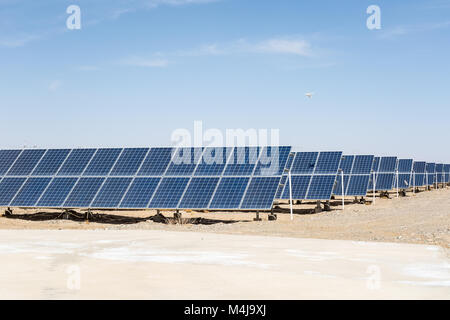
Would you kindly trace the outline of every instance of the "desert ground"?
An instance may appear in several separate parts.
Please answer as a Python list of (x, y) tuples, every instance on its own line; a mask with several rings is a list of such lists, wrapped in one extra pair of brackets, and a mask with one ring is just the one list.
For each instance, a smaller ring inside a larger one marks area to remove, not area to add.
[[(353, 199), (348, 198), (343, 212), (340, 199), (332, 201), (332, 211), (317, 213), (312, 213), (316, 203), (306, 203), (294, 206), (293, 220), (290, 219), (289, 204), (280, 204), (276, 221), (268, 221), (268, 213), (260, 213), (261, 222), (254, 222), (255, 212), (182, 212), (183, 218), (191, 218), (202, 217), (208, 219), (208, 224), (165, 224), (149, 221), (127, 224), (110, 224), (89, 222), (77, 222), (66, 220), (36, 221), (0, 217), (0, 229), (40, 229), (53, 230), (67, 229), (148, 230), (189, 231), (229, 234), (255, 235), (285, 237), (352, 240), (357, 241), (368, 241), (391, 242), (439, 245), (444, 248), (450, 248), (450, 187), (448, 188), (416, 193), (408, 192), (406, 197), (396, 198), (395, 193), (391, 193), (391, 199), (383, 199), (377, 198), (374, 205), (370, 204), (372, 197), (367, 197), (369, 205), (353, 204)], [(155, 215), (157, 211), (97, 211), (93, 212), (117, 215), (130, 218), (135, 217), (143, 218)], [(47, 211), (62, 212), (57, 210), (14, 209), (15, 214), (32, 214), (38, 212)], [(168, 217), (172, 217), (173, 211), (161, 212)], [(1, 213), (7, 208), (1, 208)]]
[[(288, 203), (280, 204), (276, 221), (268, 221), (268, 213), (260, 213), (261, 221), (254, 222), (255, 213), (243, 212), (182, 212), (183, 219), (193, 219), (201, 224), (166, 224), (144, 219), (136, 223), (135, 218), (144, 218), (156, 215), (156, 211), (93, 211), (97, 213), (120, 215), (127, 224), (84, 222), (65, 220), (37, 221), (36, 209), (14, 209), (13, 216), (24, 215), (17, 218), (0, 217), (0, 257), (3, 269), (0, 279), (0, 299), (185, 299), (442, 299), (450, 299), (450, 188), (411, 194), (397, 198), (391, 193), (391, 199), (376, 198), (375, 204), (353, 204), (351, 199), (347, 199), (344, 211), (338, 198), (332, 202), (331, 211), (313, 214), (314, 202), (294, 206), (294, 220), (290, 219)], [(163, 212), (164, 216), (171, 217), (174, 212)], [(37, 210), (40, 212), (59, 212), (56, 210)]]

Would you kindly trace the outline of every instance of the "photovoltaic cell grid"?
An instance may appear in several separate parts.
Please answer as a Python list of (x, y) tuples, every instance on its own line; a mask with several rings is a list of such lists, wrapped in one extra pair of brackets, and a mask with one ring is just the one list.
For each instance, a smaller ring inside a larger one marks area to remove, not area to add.
[[(341, 160), (340, 171), (337, 176), (334, 191), (334, 195), (357, 196), (366, 196), (370, 177), (371, 170), (373, 165), (374, 157), (373, 155), (344, 155)], [(342, 177), (342, 172), (343, 174), (343, 180)]]
[(431, 186), (432, 185), (436, 182), (436, 164), (434, 163), (426, 163), (425, 174), (425, 185)]
[[(270, 209), (282, 177), (283, 171), (289, 159), (290, 147), (245, 147), (239, 148), (110, 148), (97, 149), (0, 150), (0, 205), (7, 206), (70, 208), (82, 207), (99, 208), (128, 208), (189, 209)], [(325, 157), (319, 166), (321, 172), (329, 172), (330, 160)], [(180, 161), (186, 156), (190, 157), (193, 162)], [(222, 158), (223, 161), (211, 161), (211, 157), (215, 160)]]
[(412, 185), (418, 187), (425, 186), (426, 184), (426, 178), (425, 180), (426, 172), (426, 162), (420, 161), (414, 161), (413, 164), (412, 184)]
[(406, 189), (412, 187), (413, 187), (412, 175), (413, 163), (413, 159), (398, 159), (397, 164), (397, 170), (398, 174), (396, 174), (394, 185), (395, 189), (397, 186), (397, 177), (398, 179), (398, 188), (401, 189)]
[[(374, 157), (374, 164), (371, 171), (375, 172), (375, 191), (387, 191), (392, 189), (394, 185), (395, 173), (397, 165), (397, 157)], [(373, 173), (371, 175), (369, 183), (368, 190), (374, 190), (373, 182), (374, 184), (373, 178)]]
[[(330, 200), (333, 189), (335, 185), (336, 177), (340, 164), (342, 156), (342, 152), (296, 152), (294, 158), (290, 167), (292, 191), (292, 199), (299, 200)], [(283, 192), (277, 192), (281, 199), (290, 199), (289, 181), (286, 179), (284, 183)]]

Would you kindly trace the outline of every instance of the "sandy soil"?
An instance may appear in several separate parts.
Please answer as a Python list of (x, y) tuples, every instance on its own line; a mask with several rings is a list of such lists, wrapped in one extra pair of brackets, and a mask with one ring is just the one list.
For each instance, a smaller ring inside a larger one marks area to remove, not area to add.
[(0, 277), (0, 299), (274, 299), (450, 299), (450, 266), (441, 247), (426, 245), (364, 242), (337, 240), (303, 239), (261, 236), (146, 230), (0, 230), (0, 259), (2, 266)]
[[(262, 222), (254, 222), (255, 213), (205, 212), (182, 212), (184, 218), (199, 217), (213, 219), (216, 223), (209, 225), (169, 225), (148, 221), (127, 225), (105, 224), (67, 221), (63, 220), (51, 221), (29, 221), (0, 217), (0, 229), (81, 229), (158, 230), (181, 231), (210, 232), (214, 233), (274, 236), (301, 238), (336, 239), (363, 241), (395, 242), (438, 245), (445, 248), (450, 248), (450, 188), (410, 194), (403, 198), (379, 199), (372, 205), (352, 204), (349, 198), (344, 211), (341, 210), (341, 201), (333, 201), (332, 206), (333, 211), (311, 214), (311, 210), (316, 205), (310, 204), (295, 205), (294, 220), (291, 222), (287, 203), (280, 205), (283, 212), (279, 213), (277, 221), (268, 221), (266, 213), (261, 213)], [(117, 212), (103, 211), (104, 213), (120, 215), (130, 217), (144, 217), (155, 215), (155, 211), (123, 211)], [(22, 210), (16, 209), (13, 213), (35, 213), (37, 210)], [(172, 212), (162, 212), (167, 216), (171, 216)]]

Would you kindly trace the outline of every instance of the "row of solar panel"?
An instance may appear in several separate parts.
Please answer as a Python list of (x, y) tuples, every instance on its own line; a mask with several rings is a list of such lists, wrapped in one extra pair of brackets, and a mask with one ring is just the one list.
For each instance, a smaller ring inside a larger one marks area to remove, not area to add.
[(50, 178), (44, 177), (6, 177), (0, 183), (0, 206), (30, 207), (81, 208), (130, 208), (185, 209), (270, 209), (280, 181), (280, 176), (272, 177), (164, 177), (135, 178), (129, 177), (83, 177), (79, 178), (61, 177)]
[(0, 150), (0, 176), (117, 176), (222, 176), (238, 176), (265, 175), (269, 176), (282, 175), (291, 147), (238, 147), (236, 148), (131, 148), (89, 149), (56, 149)]

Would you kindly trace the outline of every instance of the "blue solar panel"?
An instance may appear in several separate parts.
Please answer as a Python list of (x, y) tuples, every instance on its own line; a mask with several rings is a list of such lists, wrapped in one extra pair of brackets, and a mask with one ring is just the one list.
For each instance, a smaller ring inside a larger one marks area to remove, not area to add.
[(287, 160), (285, 168), (290, 171), (295, 157), (295, 153), (293, 153), (291, 152), (288, 157)]
[(46, 150), (34, 149), (32, 150), (24, 150), (14, 164), (8, 171), (7, 175), (12, 176), (25, 176), (29, 175), (41, 159)]
[(0, 183), (0, 206), (6, 206), (8, 205), (19, 190), (23, 184), (25, 182), (26, 178), (4, 178)]
[(103, 185), (91, 205), (91, 207), (96, 208), (116, 208), (119, 204), (128, 188), (133, 178), (129, 177), (130, 178), (108, 178)]
[(121, 208), (146, 208), (148, 205), (161, 179), (162, 178), (136, 178), (132, 183), (127, 193), (122, 201), (120, 205)]
[(317, 163), (314, 173), (317, 174), (334, 174), (338, 171), (340, 162), (342, 157), (342, 152), (320, 152)]
[(329, 200), (331, 196), (337, 175), (321, 175), (313, 176), (308, 190), (307, 199), (316, 200)]
[(408, 173), (412, 172), (413, 160), (414, 159), (399, 159), (398, 162), (398, 167), (397, 169), (399, 173)]
[(376, 179), (375, 190), (380, 191), (387, 191), (392, 189), (394, 181), (395, 175), (394, 173), (379, 173), (376, 175)]
[(12, 165), (17, 158), (21, 152), (21, 150), (0, 150), (0, 176), (4, 175)]
[[(280, 199), (282, 198), (283, 190), (288, 183), (289, 183), (287, 175), (283, 175), (281, 179), (280, 184), (279, 186), (276, 194), (275, 199)], [(289, 187), (288, 185), (287, 187)]]
[(344, 185), (343, 183), (344, 188), (342, 188), (342, 176), (340, 172), (336, 177), (336, 183), (334, 187), (333, 194), (338, 195), (347, 195), (347, 191), (348, 185), (351, 175), (349, 174), (344, 174), (343, 179), (344, 177)]
[(33, 176), (50, 176), (55, 175), (62, 164), (67, 157), (70, 152), (70, 149), (56, 149), (52, 150), (48, 150), (32, 173)]
[[(366, 196), (370, 177), (369, 175), (352, 175), (350, 179), (349, 183), (347, 187), (346, 195), (355, 196)], [(337, 179), (338, 181), (339, 179), (339, 175)]]
[(171, 160), (173, 152), (176, 149), (172, 148), (151, 148), (140, 169), (137, 176), (163, 176)]
[(352, 170), (353, 164), (355, 157), (356, 156), (350, 155), (344, 155), (342, 158), (340, 165), (340, 169), (345, 173), (343, 174), (350, 174)]
[(370, 174), (372, 167), (374, 159), (374, 155), (358, 155), (355, 157), (354, 166), (353, 164), (352, 174)]
[(425, 173), (426, 166), (426, 162), (420, 161), (415, 161), (413, 164), (413, 171), (417, 173)]
[[(311, 179), (311, 175), (303, 175), (297, 176), (293, 175), (291, 176), (292, 194), (292, 199), (306, 199), (306, 196)], [(287, 181), (284, 190), (283, 194), (282, 199), (290, 199), (289, 186), (289, 181)]]
[(78, 182), (72, 191), (69, 195), (63, 206), (66, 207), (89, 207), (89, 206), (96, 195), (102, 184), (106, 178), (80, 178)]
[(174, 177), (172, 178), (163, 178), (150, 203), (149, 208), (160, 209), (176, 209), (185, 189), (190, 179), (186, 177)]
[(410, 173), (399, 173), (398, 176), (398, 188), (403, 189), (409, 188), (413, 186), (411, 182), (411, 178), (412, 174)]
[(20, 191), (15, 197), (11, 203), (11, 206), (20, 206), (31, 207), (35, 205), (39, 198), (46, 188), (50, 182), (52, 178), (29, 178), (23, 186)]
[(397, 161), (397, 157), (382, 157), (380, 161), (380, 164), (378, 172), (389, 173), (391, 172), (394, 173), (396, 169)]
[(252, 175), (256, 166), (259, 156), (259, 147), (237, 147), (233, 149), (233, 152), (228, 162), (224, 172), (224, 176), (248, 176)]
[(426, 185), (425, 178), (425, 174), (421, 173), (413, 173), (411, 180), (411, 185), (417, 187), (423, 186)]
[(116, 148), (114, 149), (98, 149), (91, 161), (86, 169), (83, 174), (85, 176), (101, 176), (108, 175), (115, 163), (121, 153), (122, 149)]
[(435, 173), (435, 165), (436, 167), (435, 163), (426, 163), (426, 172), (430, 174), (431, 173)]
[(116, 176), (132, 176), (136, 174), (150, 148), (127, 148), (123, 150), (123, 151), (120, 157), (109, 175)]
[(444, 165), (442, 164), (436, 164), (435, 170), (437, 174), (436, 175), (436, 182), (439, 183), (443, 183), (445, 178), (443, 168), (444, 170)]
[(195, 208), (199, 209), (203, 208), (207, 208), (213, 194), (219, 181), (218, 176), (213, 178), (192, 178), (180, 203), (178, 207), (181, 208)]
[(249, 177), (223, 177), (220, 181), (216, 191), (210, 204), (209, 208), (214, 209), (228, 209), (239, 208), (242, 199), (250, 179)]
[(81, 175), (84, 170), (91, 159), (96, 150), (97, 149), (74, 149), (71, 153), (58, 172), (58, 176), (77, 176)]
[(166, 175), (169, 176), (188, 176), (192, 175), (197, 165), (201, 158), (203, 150), (202, 148), (180, 148), (176, 150), (173, 156), (168, 169), (167, 168)]
[[(358, 155), (354, 156), (344, 155), (341, 164), (341, 169), (345, 167), (344, 181), (344, 196), (365, 196), (369, 185), (370, 175), (374, 161), (374, 155)], [(335, 187), (333, 193), (336, 195), (342, 195), (341, 173), (339, 173), (336, 178), (336, 182)]]
[(377, 172), (379, 171), (380, 161), (381, 158), (379, 157), (374, 157), (372, 168), (372, 171)]
[(450, 182), (450, 164), (445, 164), (443, 169), (445, 173), (445, 182), (448, 183)]
[(291, 168), (291, 173), (294, 174), (306, 174), (313, 173), (315, 166), (319, 153), (317, 152), (297, 152)]
[(220, 176), (224, 170), (228, 158), (232, 151), (232, 148), (216, 147), (218, 148), (211, 147), (205, 148), (205, 149), (200, 161), (197, 166), (195, 172), (195, 176)]
[(259, 176), (271, 176), (282, 175), (287, 162), (288, 157), (290, 153), (291, 147), (277, 147), (269, 146), (263, 148), (260, 155), (254, 174), (254, 175)]
[(63, 203), (67, 196), (74, 186), (78, 179), (79, 178), (54, 178), (47, 189), (41, 197), (39, 201), (36, 206), (41, 207), (62, 207)]
[(275, 195), (279, 185), (280, 177), (253, 177), (249, 185), (241, 206), (241, 209), (271, 209)]

